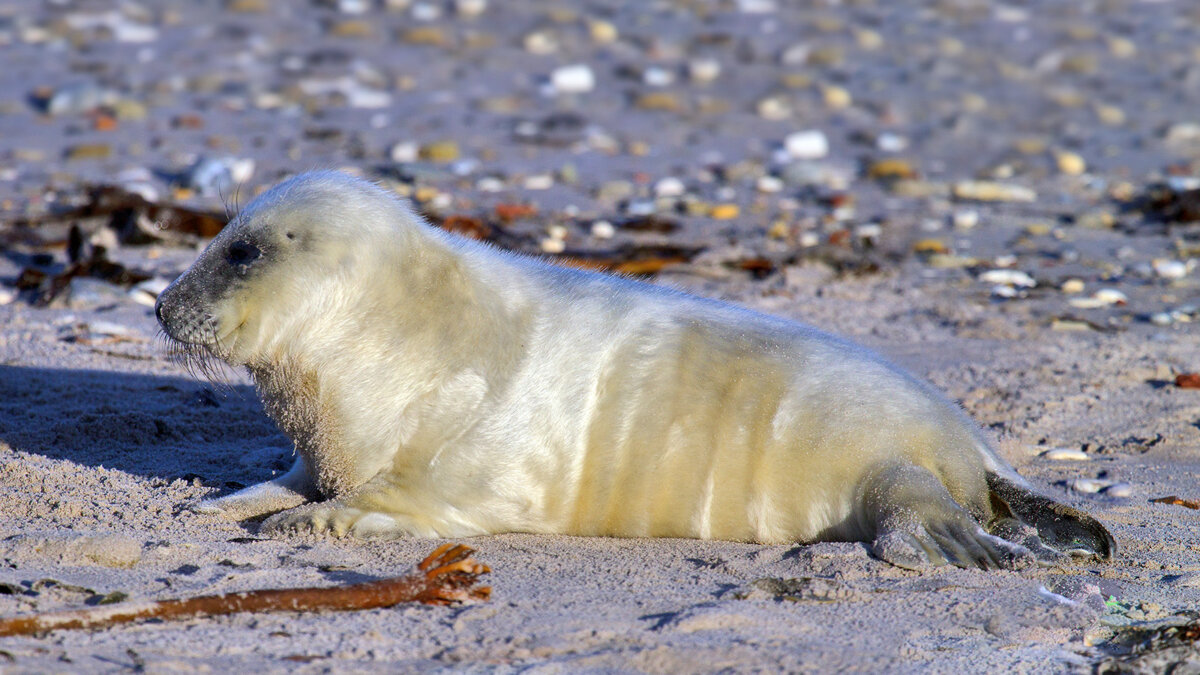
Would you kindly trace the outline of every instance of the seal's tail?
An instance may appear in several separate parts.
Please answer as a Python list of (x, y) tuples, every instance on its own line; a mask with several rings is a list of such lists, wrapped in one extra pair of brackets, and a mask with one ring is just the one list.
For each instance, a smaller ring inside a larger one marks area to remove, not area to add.
[(989, 470), (986, 475), (994, 517), (988, 530), (1004, 529), (1015, 520), (1037, 529), (1037, 537), (1046, 545), (1063, 553), (1092, 555), (1102, 560), (1108, 560), (1116, 550), (1116, 544), (1112, 536), (1102, 524), (1087, 514), (1034, 492), (1028, 487)]

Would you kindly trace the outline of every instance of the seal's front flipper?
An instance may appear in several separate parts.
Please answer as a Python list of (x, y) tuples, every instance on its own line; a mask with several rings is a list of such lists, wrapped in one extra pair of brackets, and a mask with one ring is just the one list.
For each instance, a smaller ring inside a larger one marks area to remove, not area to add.
[(1017, 569), (1034, 563), (1034, 555), (1023, 547), (986, 533), (972, 516), (955, 501), (941, 482), (928, 470), (914, 465), (897, 463), (884, 466), (871, 473), (863, 484), (862, 502), (868, 519), (874, 521), (875, 533), (871, 548), (874, 555), (899, 567), (916, 570), (949, 563), (962, 567)]
[(302, 459), (298, 457), (289, 471), (273, 480), (251, 486), (219, 498), (202, 500), (188, 506), (193, 512), (209, 515), (216, 515), (226, 520), (242, 520), (293, 508), (319, 497), (319, 491), (307, 472)]
[(477, 528), (467, 527), (443, 517), (438, 517), (437, 504), (414, 502), (406, 491), (391, 474), (384, 472), (362, 485), (335, 499), (300, 505), (267, 518), (260, 527), (259, 534), (276, 535), (292, 532), (328, 533), (338, 537), (378, 538), (387, 539), (410, 537), (454, 537), (486, 534)]
[(990, 472), (986, 475), (994, 517), (988, 528), (992, 533), (1013, 541), (1031, 544), (1032, 529), (1036, 529), (1036, 537), (1040, 542), (1042, 551), (1035, 550), (1039, 558), (1053, 560), (1055, 554), (1089, 555), (1101, 560), (1109, 560), (1116, 549), (1115, 541), (1103, 525), (1087, 514), (1038, 494), (1008, 478)]

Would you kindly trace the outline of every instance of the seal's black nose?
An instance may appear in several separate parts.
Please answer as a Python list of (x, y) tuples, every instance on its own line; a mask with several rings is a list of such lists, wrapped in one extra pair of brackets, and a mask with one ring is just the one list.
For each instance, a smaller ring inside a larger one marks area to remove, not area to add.
[(160, 325), (164, 323), (163, 319), (161, 301), (157, 299), (154, 308), (156, 318)]

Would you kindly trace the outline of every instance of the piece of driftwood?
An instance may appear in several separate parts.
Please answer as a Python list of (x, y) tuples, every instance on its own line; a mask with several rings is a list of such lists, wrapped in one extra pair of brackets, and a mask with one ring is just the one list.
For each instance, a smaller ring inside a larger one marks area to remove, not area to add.
[(1200, 500), (1188, 499), (1181, 498), (1174, 495), (1151, 499), (1150, 502), (1155, 503), (1161, 503), (1182, 506), (1189, 509), (1200, 510)]
[(445, 544), (434, 551), (406, 575), (345, 586), (321, 588), (267, 589), (181, 599), (125, 603), (84, 609), (43, 613), (0, 620), (0, 636), (27, 635), (62, 629), (101, 628), (153, 618), (172, 619), (225, 615), (243, 612), (292, 611), (340, 611), (382, 608), (406, 602), (445, 605), (471, 600), (486, 600), (490, 595), (490, 587), (476, 585), (477, 577), (491, 570), (472, 558), (473, 549), (458, 544)]

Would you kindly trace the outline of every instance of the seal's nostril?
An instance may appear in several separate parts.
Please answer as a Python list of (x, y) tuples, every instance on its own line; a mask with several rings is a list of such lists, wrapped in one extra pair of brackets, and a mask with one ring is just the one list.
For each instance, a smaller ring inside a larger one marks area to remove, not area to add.
[(162, 313), (161, 302), (156, 301), (155, 306), (155, 314), (157, 321), (161, 324), (163, 324), (163, 317)]

